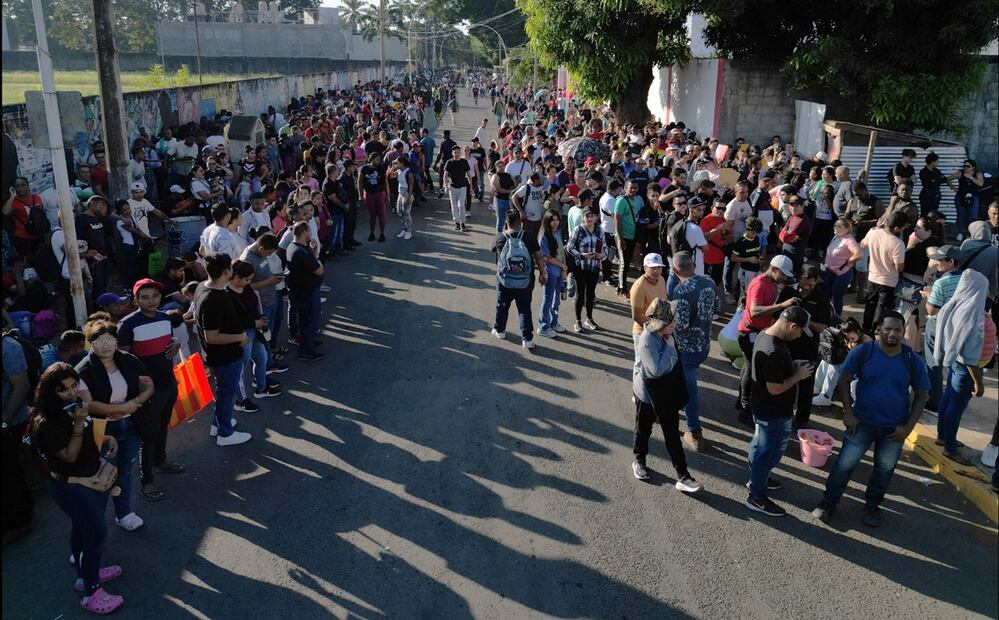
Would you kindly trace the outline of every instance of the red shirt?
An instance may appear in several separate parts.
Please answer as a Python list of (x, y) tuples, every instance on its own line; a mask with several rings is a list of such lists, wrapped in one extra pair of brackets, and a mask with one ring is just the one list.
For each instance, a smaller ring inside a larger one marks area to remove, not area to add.
[(104, 193), (107, 193), (109, 189), (109, 181), (107, 169), (101, 166), (96, 166), (92, 169), (91, 180), (91, 186), (99, 186)]
[(750, 311), (751, 306), (771, 306), (776, 303), (778, 292), (776, 285), (765, 271), (753, 279), (747, 287), (745, 311), (743, 316), (738, 325), (738, 331), (742, 334), (747, 334), (751, 332), (758, 332), (771, 326), (774, 322), (774, 315), (760, 315), (752, 318)]
[[(720, 264), (724, 262), (725, 256), (723, 249), (728, 231), (723, 231), (711, 239), (708, 239), (708, 244), (704, 252), (704, 264), (709, 265)], [(712, 215), (708, 215), (701, 219), (700, 226), (706, 237), (709, 232), (720, 225), (725, 223), (725, 218)]]
[(41, 200), (39, 196), (35, 194), (29, 194), (27, 198), (23, 200), (19, 196), (15, 196), (12, 202), (12, 218), (14, 226), (14, 237), (22, 239), (33, 240), (37, 237), (27, 230), (27, 225), (29, 220), (28, 213), (28, 208), (44, 208)]

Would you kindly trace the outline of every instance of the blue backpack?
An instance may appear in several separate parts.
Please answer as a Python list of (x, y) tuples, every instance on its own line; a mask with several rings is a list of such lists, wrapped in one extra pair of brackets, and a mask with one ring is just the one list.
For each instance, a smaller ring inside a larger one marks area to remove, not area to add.
[(500, 253), (497, 265), (497, 277), (500, 285), (509, 289), (525, 289), (530, 285), (532, 274), (532, 261), (531, 256), (523, 240), (523, 231), (515, 235), (504, 234), (506, 241)]

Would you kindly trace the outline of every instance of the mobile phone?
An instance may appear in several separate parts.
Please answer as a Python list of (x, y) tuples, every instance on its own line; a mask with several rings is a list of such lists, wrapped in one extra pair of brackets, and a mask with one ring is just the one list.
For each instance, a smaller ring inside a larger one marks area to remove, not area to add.
[(63, 410), (68, 413), (71, 414), (78, 408), (83, 405), (82, 399), (78, 398), (68, 403), (63, 406)]

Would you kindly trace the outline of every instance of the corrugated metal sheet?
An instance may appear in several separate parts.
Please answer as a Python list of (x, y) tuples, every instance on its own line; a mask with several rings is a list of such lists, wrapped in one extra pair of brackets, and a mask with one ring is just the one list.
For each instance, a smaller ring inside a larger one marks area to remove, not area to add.
[[(890, 193), (887, 175), (890, 169), (901, 160), (901, 151), (907, 147), (895, 146), (875, 146), (871, 170), (868, 180), (868, 186), (873, 194), (879, 197), (887, 205)], [(945, 147), (939, 146), (932, 149), (940, 158), (938, 168), (945, 176), (962, 169), (963, 163), (967, 157), (964, 146)], [(867, 146), (846, 146), (841, 149), (840, 160), (851, 170), (851, 176), (855, 179), (863, 168), (867, 151)], [(945, 184), (941, 189), (941, 198), (940, 211), (947, 217), (949, 222), (955, 222), (954, 192)], [(913, 195), (917, 202), (921, 186), (917, 175), (924, 165), (924, 159), (929, 150), (912, 146), (916, 154), (912, 164), (917, 173)]]

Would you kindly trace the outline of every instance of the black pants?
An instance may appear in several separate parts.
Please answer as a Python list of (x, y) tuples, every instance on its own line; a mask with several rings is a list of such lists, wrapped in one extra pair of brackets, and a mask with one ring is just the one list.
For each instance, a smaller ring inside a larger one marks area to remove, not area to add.
[[(724, 271), (724, 263), (718, 263), (716, 264), (706, 264), (705, 266), (706, 275), (709, 275), (717, 287), (722, 282)], [(726, 277), (726, 292), (729, 292), (728, 284), (728, 280)], [(733, 267), (730, 271), (737, 271), (737, 268)]]
[(879, 284), (868, 282), (865, 306), (863, 317), (863, 329), (865, 333), (873, 334), (874, 327), (886, 311), (893, 309), (895, 301), (895, 287), (891, 287)]
[(585, 305), (587, 317), (592, 320), (593, 316), (593, 309), (595, 301), (595, 291), (599, 274), (597, 271), (591, 271), (580, 269), (574, 272), (574, 276), (577, 286), (577, 293), (575, 299), (575, 313), (577, 321), (581, 321), (583, 307)]
[(34, 499), (21, 460), (21, 436), (25, 424), (18, 424), (5, 429), (2, 434), (3, 485), (2, 490), (3, 515), (2, 520), (4, 533), (29, 526), (34, 517)]
[(941, 193), (926, 189), (922, 189), (919, 194), (920, 216), (925, 217), (931, 212), (938, 211), (941, 199)]
[(654, 422), (658, 419), (664, 435), (666, 447), (679, 480), (689, 475), (678, 424), (679, 420), (678, 410), (658, 411), (650, 404), (644, 402), (635, 396), (636, 409), (635, 428), (633, 452), (637, 461), (644, 464), (648, 453), (648, 444)]
[[(797, 397), (795, 421), (799, 428), (803, 428), (807, 426), (810, 418), (814, 385), (815, 381), (814, 373), (807, 378), (801, 381), (797, 385)], [(817, 362), (810, 362), (816, 365)]]
[(823, 255), (827, 247), (833, 236), (833, 220), (827, 220), (815, 219), (812, 232), (809, 238), (809, 247), (813, 249), (818, 255)]
[(358, 206), (353, 203), (345, 215), (344, 222), (343, 244), (346, 249), (356, 244), (356, 240), (354, 239), (354, 235), (356, 228), (358, 216)]
[(152, 483), (154, 479), (154, 466), (162, 465), (166, 460), (166, 446), (169, 422), (178, 396), (176, 391), (155, 393), (149, 406), (155, 406), (158, 411), (149, 413), (154, 416), (158, 416), (159, 425), (156, 434), (140, 435), (142, 444), (139, 455), (140, 467), (140, 481), (143, 485)]
[(752, 376), (751, 371), (753, 348), (754, 344), (750, 339), (750, 334), (740, 334), (738, 338), (738, 342), (744, 356), (744, 362), (740, 376), (740, 384), (739, 399), (743, 409), (743, 413), (748, 416), (750, 409), (750, 401), (752, 386)]
[(626, 293), (629, 291), (627, 279), (631, 261), (633, 256), (636, 243), (635, 240), (627, 239), (620, 239), (620, 251), (618, 271), (618, 283), (617, 287), (618, 293)]
[(608, 257), (603, 260), (601, 264), (602, 270), (602, 280), (607, 282), (611, 281), (613, 268), (612, 263), (613, 255), (616, 251), (616, 243), (615, 236), (610, 233), (605, 233), (604, 238), (605, 245), (612, 249)]

